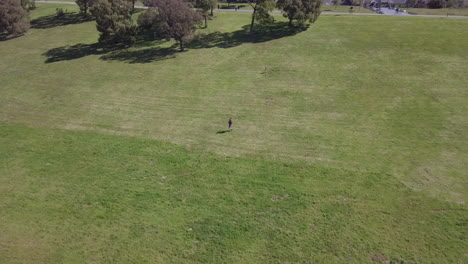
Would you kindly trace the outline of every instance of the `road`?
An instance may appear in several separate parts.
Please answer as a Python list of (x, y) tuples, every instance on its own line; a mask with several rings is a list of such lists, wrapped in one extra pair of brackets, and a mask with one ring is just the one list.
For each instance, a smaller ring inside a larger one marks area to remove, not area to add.
[(394, 9), (386, 8), (381, 8), (381, 10), (383, 13), (383, 15), (405, 16), (413, 16), (405, 12), (399, 12), (398, 15), (396, 14)]
[[(444, 15), (410, 15), (402, 12), (398, 15), (396, 15), (394, 10), (386, 10), (385, 8), (381, 8), (384, 14), (369, 13), (353, 13), (352, 15), (367, 16), (394, 16), (417, 17), (423, 17), (444, 18), (448, 18)], [(61, 4), (65, 4), (76, 5), (76, 2), (59, 1), (37, 0), (36, 3), (40, 3)], [(217, 9), (218, 12), (233, 12), (248, 13), (252, 13), (252, 10), (244, 9), (235, 10), (231, 9)], [(351, 14), (346, 13), (332, 12), (322, 12), (321, 15), (349, 15)], [(463, 18), (467, 19), (468, 16), (447, 16), (450, 18)], [(148, 9), (144, 6), (135, 6), (135, 8), (142, 9)], [(280, 14), (282, 12), (278, 10), (275, 10), (270, 13)]]

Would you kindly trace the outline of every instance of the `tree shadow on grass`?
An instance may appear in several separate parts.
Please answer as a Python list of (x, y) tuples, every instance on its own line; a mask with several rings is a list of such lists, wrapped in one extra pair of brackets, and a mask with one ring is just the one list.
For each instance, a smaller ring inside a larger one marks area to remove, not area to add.
[(125, 62), (133, 64), (134, 63), (147, 63), (164, 60), (168, 59), (175, 58), (175, 54), (179, 51), (173, 47), (178, 45), (175, 45), (170, 47), (164, 48), (156, 47), (144, 49), (134, 50), (118, 50), (104, 55), (100, 57), (100, 60), (107, 61), (112, 61), (112, 60)]
[[(124, 51), (125, 46), (120, 46), (108, 47), (104, 46), (99, 43), (88, 44), (84, 44), (80, 43), (80, 44), (73, 45), (69, 46), (69, 45), (61, 47), (55, 48), (49, 50), (42, 55), (46, 57), (46, 63), (50, 63), (69, 60), (78, 59), (86, 56), (93, 55), (100, 55), (109, 54), (108, 57), (100, 57), (104, 60), (109, 60), (112, 58), (113, 52), (117, 52), (114, 55), (117, 60), (118, 56), (115, 55)], [(136, 40), (135, 47), (146, 47), (152, 45), (157, 45), (163, 42), (154, 40), (148, 32), (144, 31), (138, 35)]]
[[(249, 29), (250, 25), (243, 26), (241, 30), (225, 33), (215, 32), (208, 34), (202, 34), (197, 36), (194, 41), (186, 45), (188, 49), (195, 49), (219, 47), (220, 48), (229, 48), (238, 46), (244, 43), (259, 43), (294, 35), (307, 29), (307, 27), (296, 27), (292, 28), (285, 22), (280, 22), (276, 23), (263, 25), (257, 25), (254, 35), (249, 33)], [(175, 58), (177, 53), (179, 53), (177, 43), (168, 48), (155, 47), (151, 48), (134, 50), (130, 49), (117, 51), (101, 56), (101, 59), (106, 61), (115, 60), (131, 63), (146, 63), (168, 59)], [(137, 40), (137, 46), (141, 47), (155, 42), (150, 40), (146, 37), (140, 36), (140, 41)], [(160, 43), (164, 42), (161, 40), (156, 40)]]
[(148, 29), (144, 29), (139, 31), (136, 37), (136, 41), (133, 46), (134, 47), (143, 47), (156, 46), (164, 43), (169, 41), (154, 33), (154, 31)]
[(98, 42), (93, 44), (78, 44), (70, 46), (66, 46), (52, 49), (43, 54), (47, 58), (45, 62), (47, 63), (51, 63), (76, 59), (91, 55), (103, 55), (98, 58), (104, 61), (112, 61), (112, 60), (130, 63), (148, 63), (173, 58), (178, 51), (175, 47), (176, 45), (166, 48), (156, 47), (136, 50), (122, 49), (109, 49), (103, 48)]
[[(166, 59), (173, 58), (177, 52), (177, 43), (170, 47), (164, 48), (156, 46), (166, 42), (162, 40), (155, 40), (151, 41), (150, 38), (144, 35), (139, 35), (137, 39), (135, 47), (140, 49), (128, 49), (124, 46), (115, 46), (111, 48), (102, 45), (98, 43), (88, 44), (81, 44), (71, 45), (50, 49), (42, 55), (46, 57), (45, 63), (52, 63), (62, 61), (72, 60), (82, 58), (91, 55), (103, 55), (98, 59), (105, 61), (109, 61), (113, 60), (131, 63), (147, 63)], [(150, 48), (141, 49), (144, 47), (148, 47)]]
[(31, 22), (31, 26), (32, 28), (41, 29), (46, 29), (55, 27), (60, 26), (62, 26), (74, 24), (78, 24), (88, 22), (93, 20), (91, 16), (84, 17), (82, 14), (76, 13), (65, 13), (62, 17), (58, 17), (55, 15), (44, 16), (33, 20)]
[[(127, 49), (119, 48), (108, 49), (97, 43), (91, 44), (79, 44), (51, 49), (42, 55), (47, 56), (46, 63), (77, 59), (90, 55), (102, 55), (99, 60), (108, 61), (120, 61), (130, 63), (148, 63), (168, 59), (175, 58), (177, 53), (179, 53), (177, 43), (169, 47), (158, 47), (166, 41), (159, 39), (155, 39), (151, 32), (145, 31), (139, 34), (134, 48)], [(238, 46), (244, 43), (258, 43), (295, 35), (307, 29), (307, 27), (289, 27), (287, 22), (278, 22), (273, 24), (261, 25), (257, 25), (254, 34), (249, 34), (249, 25), (243, 26), (241, 30), (225, 33), (215, 32), (208, 34), (201, 34), (197, 36), (195, 40), (185, 46), (189, 49), (197, 49), (218, 47), (219, 48), (229, 48)]]
[(195, 49), (200, 48), (211, 48), (215, 47), (222, 48), (230, 48), (238, 46), (244, 43), (258, 43), (270, 41), (272, 40), (295, 35), (307, 29), (309, 25), (302, 27), (289, 27), (287, 22), (277, 22), (275, 23), (260, 25), (256, 25), (254, 33), (250, 34), (249, 31), (250, 25), (243, 26), (241, 30), (223, 33), (219, 32), (215, 32), (208, 34), (201, 34), (197, 36), (193, 42), (187, 45), (187, 47)]
[(0, 41), (5, 41), (17, 38), (22, 36), (25, 34), (7, 34), (6, 32), (4, 33), (0, 33)]
[(50, 49), (42, 55), (47, 56), (46, 63), (51, 63), (60, 61), (71, 60), (81, 58), (90, 55), (98, 55), (103, 54), (107, 51), (104, 50), (100, 44), (96, 43), (92, 44), (78, 44), (70, 46), (66, 46), (57, 48)]

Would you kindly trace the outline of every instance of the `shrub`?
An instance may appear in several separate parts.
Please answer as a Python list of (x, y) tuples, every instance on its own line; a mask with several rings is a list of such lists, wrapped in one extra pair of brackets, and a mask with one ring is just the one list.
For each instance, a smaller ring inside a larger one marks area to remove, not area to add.
[(427, 7), (433, 9), (435, 9), (444, 7), (444, 1), (442, 0), (429, 0), (427, 3)]
[(66, 12), (62, 9), (64, 8), (56, 8), (56, 16), (57, 18), (61, 18), (64, 17)]
[(29, 28), (30, 24), (27, 11), (22, 6), (20, 1), (16, 0), (2, 0), (0, 3), (0, 34), (5, 33), (8, 35), (20, 35), (26, 32)]

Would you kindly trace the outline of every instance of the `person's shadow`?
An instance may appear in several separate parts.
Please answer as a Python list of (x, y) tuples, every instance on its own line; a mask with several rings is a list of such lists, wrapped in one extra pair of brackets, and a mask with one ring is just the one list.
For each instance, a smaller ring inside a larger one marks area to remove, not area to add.
[(215, 134), (223, 134), (227, 132), (232, 132), (229, 130), (222, 130), (220, 131), (219, 131)]

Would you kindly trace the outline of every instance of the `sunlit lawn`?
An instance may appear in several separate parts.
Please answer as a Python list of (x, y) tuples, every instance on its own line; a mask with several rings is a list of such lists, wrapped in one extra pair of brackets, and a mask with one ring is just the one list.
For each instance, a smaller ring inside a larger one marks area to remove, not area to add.
[[(140, 38), (136, 46), (126, 50), (104, 51), (96, 44), (97, 34), (94, 22), (60, 21), (51, 16), (60, 5), (38, 5), (39, 9), (32, 11), (33, 27), (26, 35), (0, 43), (0, 244), (0, 263), (155, 263), (174, 262), (219, 263), (226, 262), (361, 263), (393, 261), (397, 263), (462, 263), (466, 261), (466, 221), (468, 140), (467, 125), (468, 20), (459, 19), (369, 16), (323, 16), (305, 32), (288, 30), (279, 14), (275, 26), (258, 26), (254, 37), (247, 36), (243, 27), (249, 24), (249, 14), (219, 12), (206, 29), (198, 30), (196, 39), (183, 54), (178, 52), (173, 42), (151, 41), (151, 34)], [(229, 117), (234, 118), (234, 131), (223, 133)], [(70, 11), (77, 7), (63, 5)]]

